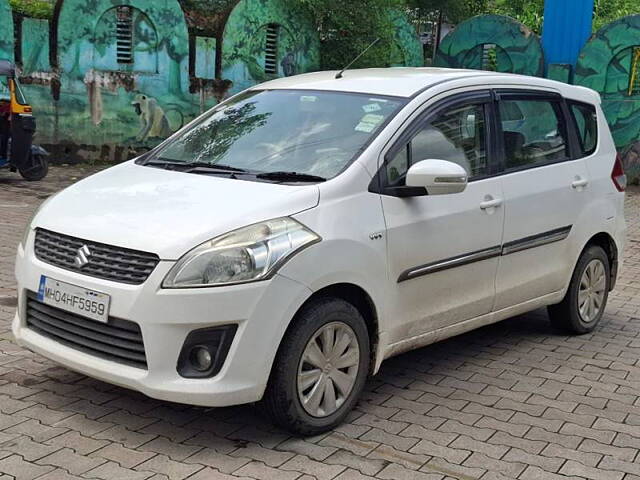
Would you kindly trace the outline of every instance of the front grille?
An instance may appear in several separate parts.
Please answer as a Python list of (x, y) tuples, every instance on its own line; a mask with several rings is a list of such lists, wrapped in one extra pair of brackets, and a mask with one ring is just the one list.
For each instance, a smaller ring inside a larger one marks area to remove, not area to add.
[(44, 304), (37, 300), (37, 295), (32, 292), (27, 292), (27, 316), (26, 321), (27, 327), (39, 334), (80, 351), (115, 362), (140, 368), (147, 369), (146, 356), (141, 331), (138, 324), (128, 321), (109, 317), (108, 323), (102, 323)]
[[(147, 279), (159, 262), (159, 257), (154, 254), (112, 246), (76, 238), (42, 229), (37, 229), (35, 240), (35, 254), (37, 258), (47, 263), (69, 270), (95, 277), (130, 284), (141, 284)], [(76, 262), (79, 250), (86, 246), (89, 254), (85, 256), (88, 263), (80, 267)]]

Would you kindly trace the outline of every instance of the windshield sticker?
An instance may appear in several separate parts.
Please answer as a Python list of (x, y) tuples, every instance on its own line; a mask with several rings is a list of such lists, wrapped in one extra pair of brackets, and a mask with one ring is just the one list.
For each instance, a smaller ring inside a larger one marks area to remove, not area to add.
[(318, 97), (316, 96), (301, 96), (300, 99), (301, 102), (316, 102), (318, 99)]
[(367, 133), (370, 133), (374, 131), (384, 119), (383, 115), (370, 114), (365, 115), (360, 122), (355, 128), (356, 131)]
[(369, 104), (362, 106), (363, 110), (367, 113), (371, 113), (382, 110), (382, 108), (379, 104), (375, 103), (371, 103), (373, 104)]

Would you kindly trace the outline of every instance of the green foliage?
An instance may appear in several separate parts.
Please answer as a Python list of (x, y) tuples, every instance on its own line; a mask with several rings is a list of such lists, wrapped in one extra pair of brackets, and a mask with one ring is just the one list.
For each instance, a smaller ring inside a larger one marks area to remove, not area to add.
[[(489, 6), (493, 13), (507, 15), (513, 17), (526, 25), (539, 35), (542, 31), (542, 27), (544, 8), (544, 0), (492, 0)], [(593, 30), (596, 31), (611, 22), (625, 16), (637, 13), (640, 9), (638, 0), (595, 0), (594, 11), (594, 19)]]
[(620, 18), (629, 15), (640, 13), (640, 6), (637, 0), (595, 0), (594, 14), (594, 31), (596, 31), (603, 27), (607, 24)]
[(542, 30), (544, 7), (544, 0), (492, 0), (490, 6), (492, 13), (509, 16), (524, 24), (537, 34), (540, 34)]
[[(539, 35), (542, 30), (544, 7), (544, 0), (406, 0), (409, 7), (416, 9), (422, 17), (434, 12), (442, 12), (447, 21), (454, 23), (458, 23), (472, 16), (489, 13), (509, 16), (524, 24)], [(595, 0), (594, 13), (594, 32), (607, 24), (624, 16), (634, 14), (640, 11), (638, 0)]]
[(53, 15), (54, 4), (54, 0), (9, 0), (9, 3), (14, 11), (30, 17), (46, 19), (50, 19)]
[(490, 0), (407, 0), (407, 6), (413, 10), (418, 18), (433, 18), (433, 13), (438, 14), (441, 12), (446, 20), (451, 23), (457, 24), (469, 18), (480, 14), (489, 13), (490, 8)]
[(292, 2), (309, 9), (314, 16), (321, 39), (321, 69), (341, 69), (369, 46), (376, 38), (380, 38), (380, 42), (372, 48), (359, 60), (354, 64), (353, 68), (384, 67), (391, 65), (398, 56), (395, 35), (395, 28), (393, 19), (389, 12), (393, 9), (402, 8), (403, 4), (402, 0), (293, 0)]

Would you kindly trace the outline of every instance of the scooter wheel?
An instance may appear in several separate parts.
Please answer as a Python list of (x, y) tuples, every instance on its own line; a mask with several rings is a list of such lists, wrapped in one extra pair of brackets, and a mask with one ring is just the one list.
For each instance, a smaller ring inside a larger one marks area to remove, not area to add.
[(19, 171), (21, 175), (25, 180), (30, 181), (37, 181), (41, 180), (47, 176), (48, 170), (48, 161), (45, 156), (39, 155), (35, 155), (32, 162), (33, 166), (27, 169), (20, 169)]

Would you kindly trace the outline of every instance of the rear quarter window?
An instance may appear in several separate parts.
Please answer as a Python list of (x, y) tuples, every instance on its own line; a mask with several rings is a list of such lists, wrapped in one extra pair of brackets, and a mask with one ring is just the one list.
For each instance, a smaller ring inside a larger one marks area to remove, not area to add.
[(579, 139), (582, 155), (585, 156), (591, 155), (597, 148), (598, 136), (598, 126), (596, 109), (593, 105), (574, 102), (569, 102), (571, 112), (575, 123), (576, 129)]

